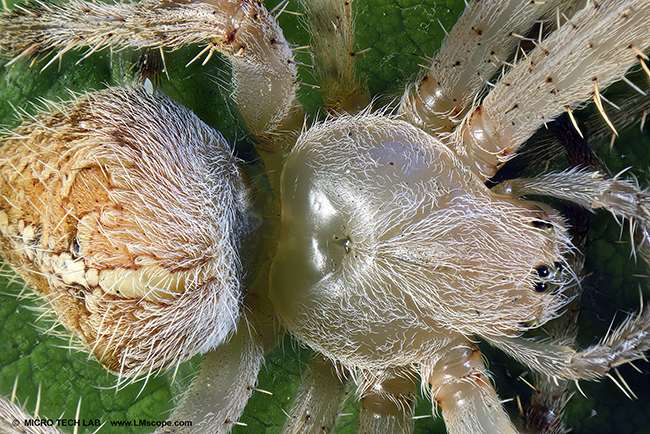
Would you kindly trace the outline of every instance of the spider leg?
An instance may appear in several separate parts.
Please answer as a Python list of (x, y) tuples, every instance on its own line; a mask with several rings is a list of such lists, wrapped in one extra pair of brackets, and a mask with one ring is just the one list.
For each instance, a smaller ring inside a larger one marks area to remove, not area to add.
[(408, 434), (413, 432), (413, 416), (415, 408), (415, 374), (409, 369), (398, 369), (383, 369), (378, 377), (367, 372), (360, 371), (363, 379), (359, 384), (357, 394), (361, 393), (361, 408), (359, 418), (358, 434), (371, 433), (400, 434)]
[[(16, 56), (12, 62), (22, 57), (34, 57), (51, 52), (57, 52), (55, 58), (65, 51), (87, 47), (92, 52), (108, 47), (119, 49), (130, 47), (174, 50), (190, 44), (208, 43), (208, 57), (217, 50), (228, 58), (233, 68), (233, 95), (241, 114), (251, 131), (262, 143), (263, 157), (278, 152), (292, 142), (284, 133), (298, 130), (302, 127), (303, 115), (296, 98), (297, 72), (292, 52), (279, 26), (260, 2), (252, 0), (201, 2), (147, 0), (137, 3), (123, 3), (109, 4), (79, 0), (73, 0), (60, 5), (39, 5), (32, 7), (25, 7), (0, 15), (0, 48)], [(277, 161), (270, 161), (266, 169), (277, 169)]]
[[(354, 369), (352, 375), (357, 385), (357, 393), (361, 400), (358, 433), (406, 434), (412, 433), (415, 389), (415, 374), (409, 369), (389, 369), (374, 371)], [(313, 359), (303, 380), (286, 423), (282, 431), (286, 434), (313, 434), (330, 432), (335, 425), (347, 395), (348, 382), (343, 379), (341, 371), (323, 356), (317, 355)]]
[(354, 18), (352, 8), (352, 2), (348, 0), (303, 0), (304, 7), (310, 34), (312, 51), (314, 58), (314, 66), (316, 78), (328, 112), (336, 114), (343, 112), (355, 114), (364, 109), (370, 102), (368, 92), (355, 76), (354, 65), (354, 57), (361, 53), (356, 53), (353, 48), (354, 38)]
[(17, 405), (13, 400), (9, 400), (3, 396), (0, 396), (0, 432), (11, 434), (65, 434), (56, 427), (46, 426), (45, 424), (38, 426), (25, 426), (24, 421), (34, 420), (38, 415), (33, 416), (26, 412), (24, 408)]
[[(612, 177), (601, 171), (595, 171), (587, 169), (570, 169), (562, 172), (544, 174), (534, 178), (523, 178), (505, 181), (494, 188), (493, 191), (511, 196), (534, 195), (541, 195), (559, 198), (575, 203), (590, 209), (604, 208), (616, 216), (629, 219), (642, 231), (650, 225), (650, 194), (646, 191), (640, 189), (635, 183), (616, 177)], [(643, 236), (642, 241), (648, 240), (647, 236)]]
[(331, 362), (322, 356), (317, 354), (313, 358), (307, 369), (282, 432), (286, 434), (315, 434), (332, 432), (347, 396), (347, 388), (348, 382), (341, 378), (341, 374)]
[(639, 247), (643, 250), (648, 241), (647, 230), (650, 218), (648, 192), (640, 189), (637, 183), (619, 179), (620, 174), (613, 177), (609, 169), (592, 150), (586, 138), (579, 137), (577, 131), (567, 125), (569, 121), (562, 116), (549, 126), (556, 133), (566, 149), (570, 161), (574, 167), (559, 173), (554, 172), (527, 179), (523, 178), (506, 180), (493, 188), (494, 192), (517, 197), (525, 195), (540, 195), (558, 198), (591, 210), (603, 208), (608, 210), (618, 217), (630, 220), (640, 242)]
[[(645, 358), (645, 352), (650, 349), (650, 307), (645, 306), (643, 311), (636, 315), (630, 316), (599, 343), (579, 352), (563, 345), (555, 345), (519, 338), (508, 338), (492, 337), (486, 338), (493, 345), (527, 366), (550, 377), (558, 377), (573, 380), (587, 379), (595, 380), (604, 376), (610, 376), (609, 371), (623, 364)], [(626, 389), (621, 387), (627, 395)]]
[[(241, 323), (238, 331), (227, 343), (206, 354), (199, 374), (179, 405), (167, 420), (167, 425), (158, 429), (156, 433), (204, 433), (208, 434), (227, 433), (238, 420), (254, 390), (258, 373), (264, 359), (264, 349), (262, 344), (253, 332)], [(189, 421), (196, 421), (191, 428), (173, 426), (174, 421)]]
[[(495, 1), (486, 2), (477, 1), (468, 6), (454, 27), (448, 35), (426, 74), (422, 74), (417, 83), (407, 88), (400, 104), (399, 112), (406, 120), (432, 134), (451, 131), (461, 120), (466, 110), (498, 71), (509, 64), (522, 39), (534, 40), (538, 38), (526, 38), (521, 35), (528, 35), (535, 24), (551, 17), (556, 13), (571, 14), (578, 2), (563, 2), (555, 0), (542, 2)], [(542, 31), (553, 27), (555, 20), (547, 20), (539, 31), (540, 43)]]
[(455, 130), (450, 140), (457, 154), (483, 179), (491, 177), (499, 166), (509, 159), (516, 151), (540, 126), (592, 97), (599, 99), (599, 89), (603, 89), (619, 79), (641, 59), (642, 54), (650, 45), (650, 29), (646, 26), (650, 15), (650, 3), (632, 0), (623, 2), (608, 0), (595, 5), (590, 3), (544, 40), (542, 44), (517, 63), (499, 82), (478, 107), (474, 108), (464, 119), (461, 126)]
[(448, 433), (453, 434), (489, 433), (498, 434), (513, 434), (517, 432), (504, 409), (491, 383), (479, 350), (476, 344), (464, 337), (456, 340), (441, 352), (442, 358), (433, 366), (427, 369), (423, 369), (423, 379), (430, 384), (433, 400), (441, 409)]

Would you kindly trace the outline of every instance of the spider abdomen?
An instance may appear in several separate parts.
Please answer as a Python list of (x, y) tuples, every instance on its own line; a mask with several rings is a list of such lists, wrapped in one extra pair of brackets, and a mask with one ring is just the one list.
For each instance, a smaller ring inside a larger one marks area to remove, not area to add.
[[(186, 109), (160, 94), (151, 95), (142, 89), (112, 89), (87, 95), (70, 105), (23, 125), (16, 134), (3, 139), (0, 167), (0, 252), (17, 272), (49, 303), (63, 325), (76, 337), (109, 369), (130, 376), (167, 368), (200, 352), (204, 352), (228, 339), (236, 327), (241, 302), (239, 236), (248, 226), (246, 192), (236, 162), (223, 138)], [(203, 309), (189, 309), (202, 303)]]

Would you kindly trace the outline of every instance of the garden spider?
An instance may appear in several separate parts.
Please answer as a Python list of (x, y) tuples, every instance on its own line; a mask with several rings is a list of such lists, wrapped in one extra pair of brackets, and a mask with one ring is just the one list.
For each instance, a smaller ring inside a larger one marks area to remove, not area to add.
[[(300, 327), (292, 326), (296, 329), (294, 330), (298, 335), (302, 334), (303, 336), (307, 336), (307, 340), (310, 338), (306, 335), (304, 331), (298, 331), (296, 330)], [(332, 353), (332, 349), (322, 348), (323, 351), (327, 352), (329, 351), (330, 352), (330, 356), (332, 356), (331, 351)], [(298, 422), (298, 426), (300, 426), (302, 430), (302, 425), (303, 426), (304, 426), (306, 422), (304, 423)], [(456, 348), (456, 350), (462, 351), (462, 348), (468, 348), (466, 347), (459, 347), (461, 348)], [(284, 304), (283, 302), (282, 306), (287, 306), (291, 303)], [(545, 319), (546, 318), (542, 318), (539, 322), (543, 322)], [(556, 270), (559, 270), (560, 267), (555, 266)], [(542, 225), (546, 225), (549, 223), (546, 223), (542, 222)], [(414, 261), (414, 259), (410, 257), (410, 261)], [(541, 275), (543, 273), (540, 271), (537, 272)], [(285, 275), (285, 273), (281, 273), (281, 275)], [(472, 93), (471, 97), (475, 96)], [(474, 161), (478, 161), (475, 159), (471, 160)], [(490, 164), (493, 164), (488, 162), (488, 166)], [(286, 316), (285, 317), (285, 321), (287, 321)], [(277, 299), (277, 294), (276, 296), (276, 301)], [(257, 134), (260, 135), (264, 135), (262, 134)], [(333, 356), (336, 358), (336, 355)], [(561, 271), (557, 271), (558, 273)], [(348, 359), (348, 363), (349, 365), (349, 361)], [(373, 362), (369, 362), (367, 363), (371, 363)], [(342, 177), (344, 178), (343, 174)], [(554, 285), (556, 284), (554, 283), (553, 283)], [(549, 229), (551, 228), (546, 228)], [(277, 274), (277, 269), (276, 272)], [(533, 325), (535, 324), (530, 324)]]

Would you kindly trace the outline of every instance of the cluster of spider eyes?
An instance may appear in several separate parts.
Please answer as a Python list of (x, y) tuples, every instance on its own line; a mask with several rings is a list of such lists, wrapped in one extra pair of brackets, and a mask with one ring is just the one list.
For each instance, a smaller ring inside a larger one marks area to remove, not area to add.
[(560, 276), (563, 270), (563, 265), (556, 261), (553, 266), (541, 265), (536, 268), (536, 271), (541, 281), (536, 282), (534, 289), (539, 293), (556, 293), (559, 289), (561, 285), (560, 281)]

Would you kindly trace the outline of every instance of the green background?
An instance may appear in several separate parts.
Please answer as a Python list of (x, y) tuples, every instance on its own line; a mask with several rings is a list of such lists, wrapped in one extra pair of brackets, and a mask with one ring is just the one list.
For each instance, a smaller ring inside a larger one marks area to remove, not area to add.
[[(69, 349), (70, 341), (44, 332), (52, 322), (35, 309), (39, 304), (32, 300), (19, 282), (9, 283), (12, 274), (5, 268), (0, 287), (0, 393), (8, 395), (17, 379), (17, 397), (30, 413), (34, 411), (38, 387), (43, 388), (39, 415), (55, 419), (65, 412), (65, 417), (73, 418), (81, 395), (81, 419), (102, 421), (144, 419), (163, 421), (179, 395), (189, 382), (200, 360), (192, 360), (181, 367), (173, 382), (171, 373), (115, 390), (116, 379), (86, 355)], [(450, 30), (463, 8), (463, 1), (403, 0), (357, 0), (357, 49), (371, 49), (357, 58), (358, 76), (378, 98), (375, 107), (398, 97), (403, 86), (438, 48), (444, 34), (437, 20)], [(34, 113), (41, 97), (50, 100), (70, 100), (70, 93), (100, 89), (110, 85), (129, 85), (138, 53), (128, 50), (112, 54), (106, 49), (77, 64), (79, 53), (68, 53), (41, 74), (42, 61), (31, 67), (24, 61), (10, 67), (2, 67), (7, 58), (0, 59), (0, 123), (8, 127), (19, 124), (17, 112)], [(607, 213), (598, 213), (592, 220), (586, 256), (588, 276), (584, 283), (585, 287), (580, 339), (584, 346), (597, 342), (604, 334), (614, 315), (638, 308), (639, 286), (648, 300), (647, 278), (633, 276), (648, 274), (644, 264), (635, 265), (630, 258), (628, 236)], [(239, 120), (230, 98), (228, 65), (216, 56), (206, 65), (183, 66), (203, 47), (193, 46), (165, 55), (169, 78), (162, 76), (160, 88), (183, 104), (192, 108), (200, 117), (220, 131), (243, 152), (250, 147), (246, 129)], [(608, 380), (598, 383), (580, 383), (587, 397), (576, 394), (568, 404), (569, 426), (577, 433), (646, 433), (650, 422), (650, 380), (647, 363), (638, 362), (643, 375), (624, 366), (622, 373), (640, 399), (630, 401)], [(254, 394), (241, 420), (249, 426), (234, 428), (239, 433), (278, 433), (311, 352), (287, 338), (282, 346), (268, 356), (259, 378), (259, 387), (274, 392), (273, 396)], [(607, 142), (596, 146), (614, 172), (630, 165), (641, 186), (646, 186), (650, 149), (646, 132), (639, 132), (637, 121), (625, 137), (617, 141), (610, 155)], [(531, 390), (517, 378), (526, 370), (494, 350), (485, 347), (500, 397), (505, 400), (520, 396), (525, 403)], [(296, 15), (285, 12), (278, 18), (288, 40), (297, 46), (309, 45), (309, 38)], [(317, 116), (320, 103), (318, 93), (304, 85), (299, 92), (310, 117)], [(339, 424), (339, 432), (356, 432), (355, 403), (352, 396)], [(416, 433), (445, 432), (441, 420), (425, 416), (416, 423)], [(420, 398), (417, 414), (431, 415), (431, 404)], [(315, 84), (308, 67), (300, 67), (300, 81)], [(516, 420), (517, 406), (511, 401), (504, 404)], [(298, 62), (311, 63), (309, 55), (303, 51), (297, 55)], [(299, 3), (291, 0), (286, 10), (299, 12)], [(102, 433), (127, 432), (104, 426)], [(92, 432), (96, 427), (81, 428), (79, 432)], [(266, 5), (270, 10), (275, 2), (267, 1)]]

